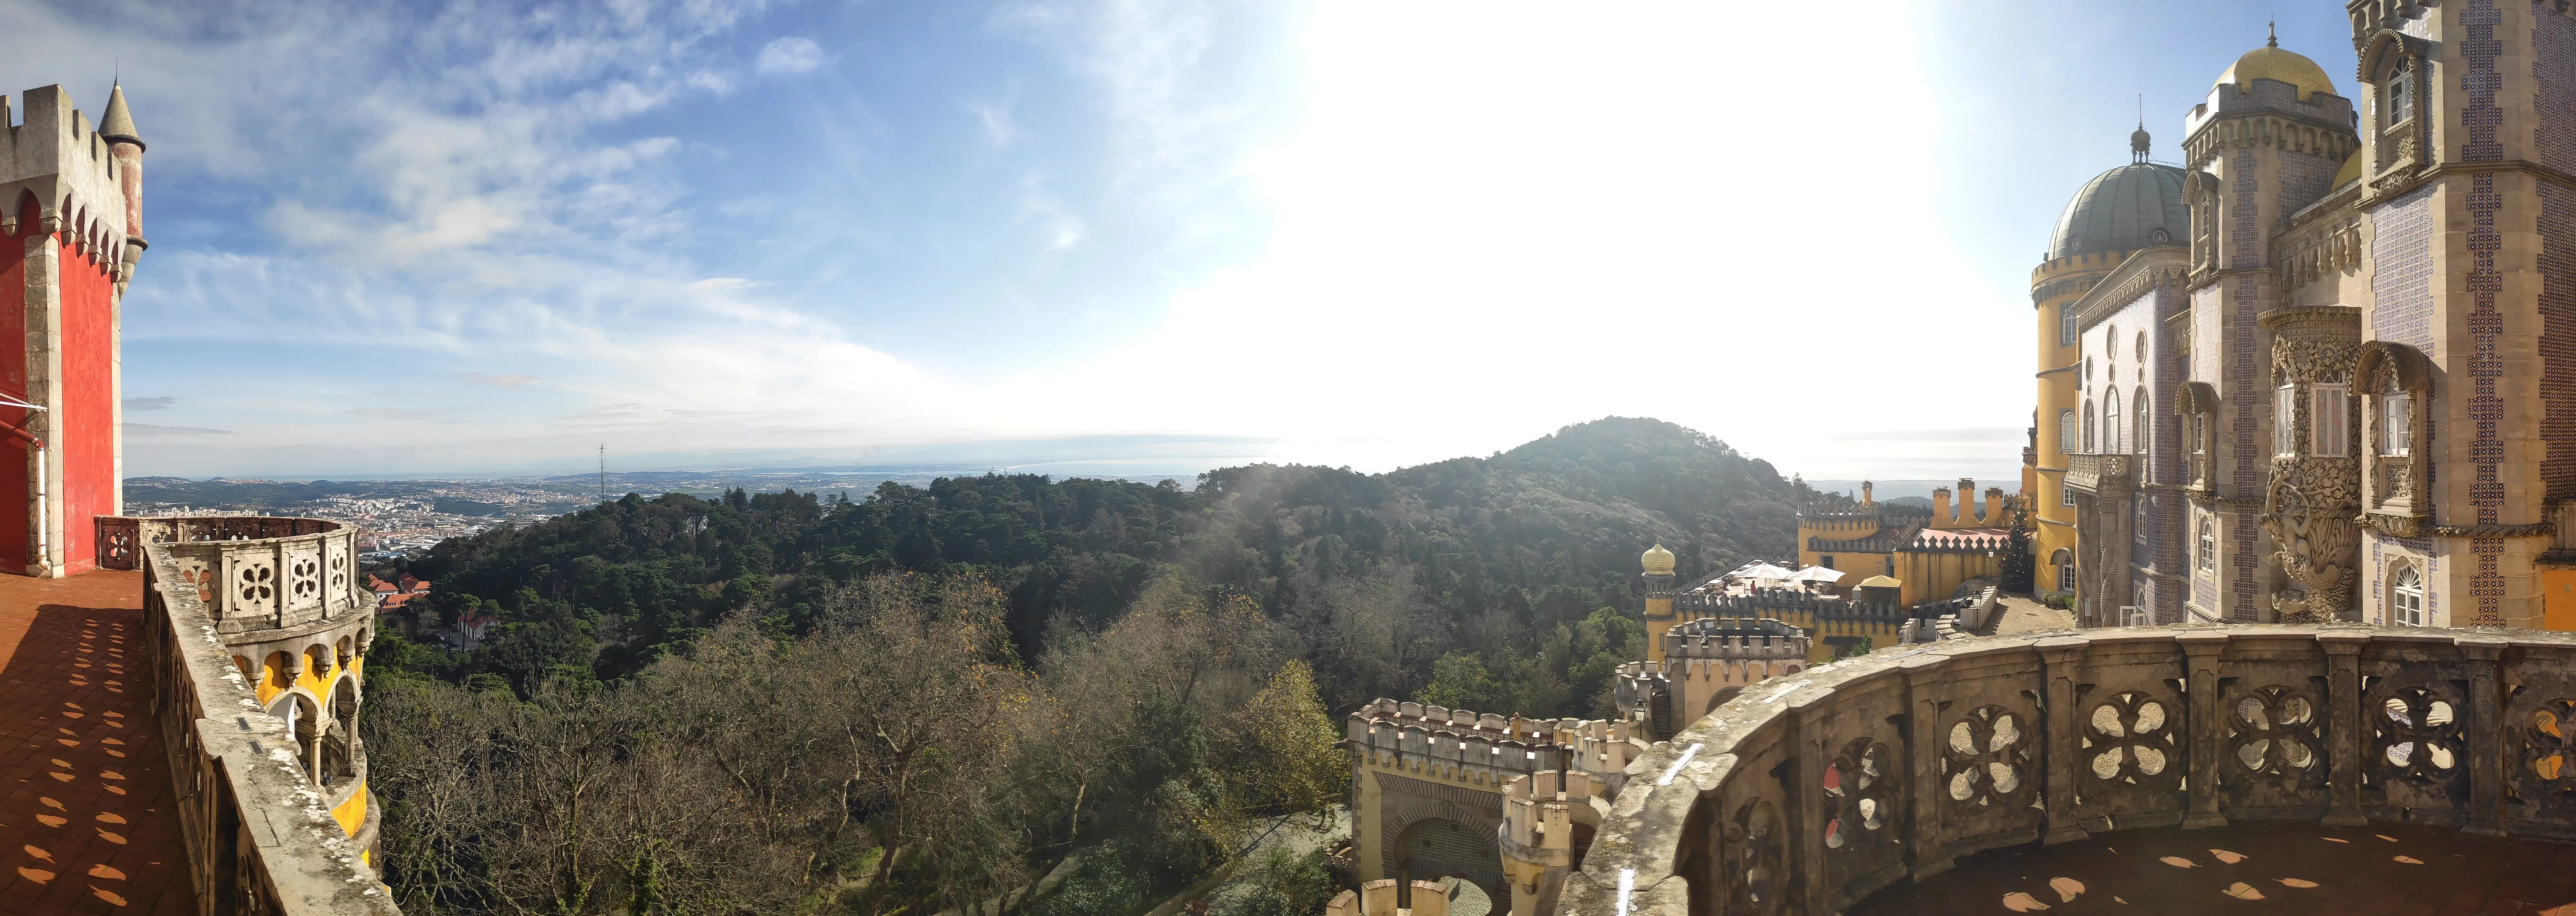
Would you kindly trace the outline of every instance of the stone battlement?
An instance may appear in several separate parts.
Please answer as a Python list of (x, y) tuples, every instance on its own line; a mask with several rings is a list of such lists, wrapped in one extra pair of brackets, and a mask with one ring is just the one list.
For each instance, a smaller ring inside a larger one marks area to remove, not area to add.
[[(0, 236), (19, 237), (29, 231), (66, 232), (103, 268), (124, 263), (124, 248), (134, 229), (128, 225), (128, 202), (120, 170), (107, 139), (73, 104), (69, 93), (57, 84), (24, 91), (23, 122), (0, 129)], [(13, 116), (8, 98), (0, 96), (0, 124), (9, 124)], [(22, 219), (31, 217), (41, 225), (22, 225)]]

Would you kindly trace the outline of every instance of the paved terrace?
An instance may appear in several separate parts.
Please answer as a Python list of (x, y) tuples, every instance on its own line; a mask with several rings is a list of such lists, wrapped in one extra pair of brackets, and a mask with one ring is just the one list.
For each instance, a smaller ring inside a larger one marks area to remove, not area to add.
[(1999, 914), (2047, 911), (2054, 914), (2343, 914), (2452, 916), (2576, 913), (2576, 844), (2467, 835), (2447, 828), (2385, 824), (2338, 828), (2307, 824), (2258, 823), (2206, 830), (2163, 828), (2114, 832), (2055, 846), (2022, 846), (1982, 853), (1937, 876), (1887, 887), (1846, 911), (1844, 916), (1910, 916), (1914, 914)]
[(1557, 912), (1593, 916), (1753, 916), (1924, 913), (2576, 913), (2576, 634), (2499, 629), (2378, 628), (2344, 624), (2112, 628), (1956, 639), (1851, 658), (1760, 685), (1644, 753), (1630, 770), (1661, 777), (1631, 781), (1617, 797), (1579, 871), (1568, 876)]
[(62, 581), (0, 575), (0, 697), (0, 792), (0, 912), (45, 916), (76, 913), (197, 913), (172, 799), (173, 788), (149, 707), (150, 690), (141, 658), (142, 574), (101, 570)]

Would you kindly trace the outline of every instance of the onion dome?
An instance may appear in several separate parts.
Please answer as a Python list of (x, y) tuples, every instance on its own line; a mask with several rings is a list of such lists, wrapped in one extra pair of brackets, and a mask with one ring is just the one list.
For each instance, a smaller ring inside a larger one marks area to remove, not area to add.
[(2248, 51), (2220, 76), (2213, 85), (2234, 84), (2240, 94), (2251, 94), (2254, 79), (2267, 78), (2297, 86), (2297, 97), (2301, 102), (2309, 101), (2311, 95), (2318, 92), (2336, 94), (2334, 85), (2326, 72), (2314, 61), (2302, 55), (2279, 48), (2276, 35), (2267, 41), (2267, 46)]
[(1675, 567), (1675, 555), (1657, 543), (1642, 555), (1641, 561), (1645, 575), (1673, 575)]
[(2165, 244), (2180, 244), (2185, 239), (2190, 220), (2184, 201), (2184, 171), (2170, 165), (2136, 162), (2098, 174), (2075, 195), (2063, 212), (2051, 240), (2047, 257), (2052, 260), (2090, 253), (2132, 250)]

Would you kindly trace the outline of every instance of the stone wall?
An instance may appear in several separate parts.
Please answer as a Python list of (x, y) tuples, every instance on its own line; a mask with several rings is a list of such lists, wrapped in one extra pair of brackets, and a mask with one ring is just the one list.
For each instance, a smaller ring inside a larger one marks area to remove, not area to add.
[[(364, 791), (362, 777), (354, 787), (335, 787), (330, 796), (314, 783), (286, 723), (264, 710), (253, 686), (238, 667), (196, 580), (184, 577), (191, 544), (144, 542), (132, 555), (145, 574), (145, 657), (149, 666), (154, 720), (162, 732), (196, 898), (202, 914), (373, 914), (391, 916), (400, 911), (363, 857), (375, 834), (375, 805), (366, 805), (366, 819), (355, 838), (327, 805), (339, 794)], [(284, 541), (312, 540), (315, 553), (336, 526), (311, 520), (238, 519), (233, 522), (281, 532), (304, 526), (308, 533)], [(238, 575), (244, 567), (223, 565), (235, 552), (214, 551), (214, 581)], [(351, 609), (356, 620), (373, 617), (372, 595)]]
[(2512, 630), (2468, 632), (2329, 625), (2106, 629), (2075, 636), (1963, 639), (1820, 666), (1724, 707), (1637, 759), (1583, 865), (1550, 912), (1693, 914), (1827, 913), (1842, 909), (1895, 882), (1937, 874), (1978, 850), (2141, 826), (2213, 827), (2244, 819), (2434, 823), (2492, 835), (2576, 838), (2576, 635)]

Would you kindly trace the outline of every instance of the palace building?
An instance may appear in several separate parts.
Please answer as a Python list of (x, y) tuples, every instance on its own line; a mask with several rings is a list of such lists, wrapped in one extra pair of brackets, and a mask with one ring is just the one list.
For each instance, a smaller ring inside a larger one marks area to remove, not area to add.
[(2239, 57), (2184, 119), (2180, 165), (2152, 163), (2147, 131), (2132, 136), (2132, 161), (2095, 177), (2066, 208), (2032, 284), (2038, 329), (2038, 430), (2025, 476), (2034, 481), (2042, 587), (2075, 593), (2086, 624), (2344, 620), (2396, 625), (2576, 629), (2576, 550), (2564, 512), (2576, 498), (2576, 26), (2561, 12), (2436, 16), (2408, 3), (2354, 5), (2359, 72), (2349, 96), (2312, 60), (2269, 41)]

